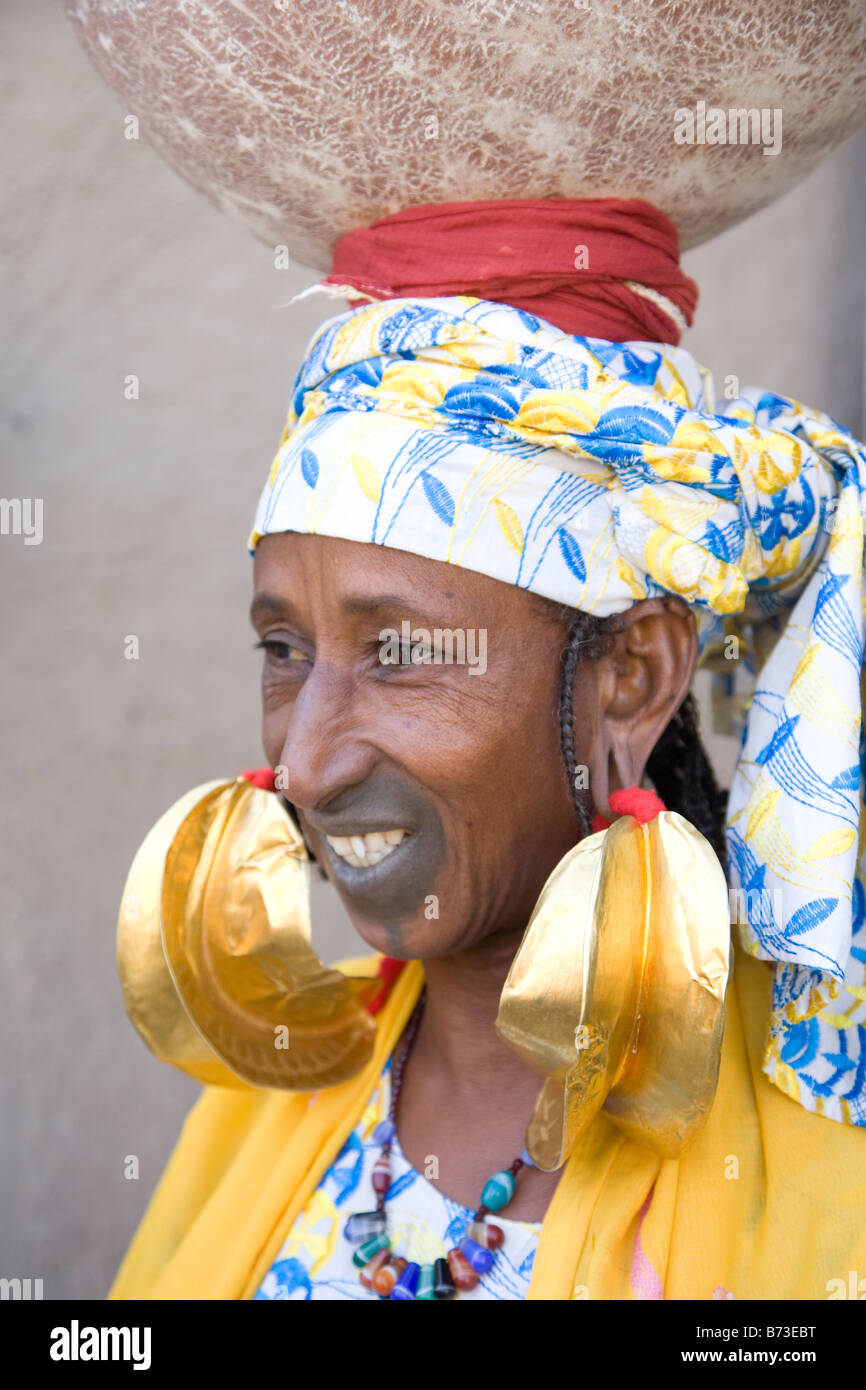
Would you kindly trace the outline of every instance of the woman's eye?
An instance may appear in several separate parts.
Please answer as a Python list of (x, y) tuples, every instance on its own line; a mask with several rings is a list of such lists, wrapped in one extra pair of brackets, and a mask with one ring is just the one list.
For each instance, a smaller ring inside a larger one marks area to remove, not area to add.
[(423, 642), (391, 642), (387, 641), (379, 647), (379, 659), (382, 665), (401, 666), (414, 666), (422, 664), (430, 664), (434, 659), (434, 653), (432, 647)]
[(308, 659), (306, 653), (286, 642), (275, 639), (265, 639), (255, 644), (257, 649), (263, 650), (269, 660), (275, 663), (302, 662)]

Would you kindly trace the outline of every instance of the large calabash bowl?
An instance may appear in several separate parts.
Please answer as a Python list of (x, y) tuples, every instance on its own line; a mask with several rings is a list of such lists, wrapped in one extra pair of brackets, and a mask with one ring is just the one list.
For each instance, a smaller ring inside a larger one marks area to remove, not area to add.
[[(684, 247), (699, 243), (781, 194), (866, 119), (866, 4), (859, 0), (483, 0), (65, 0), (70, 17), (95, 64), (169, 163), (218, 204), (243, 218), (257, 235), (317, 268), (329, 267), (333, 243), (345, 232), (408, 206), (427, 202), (512, 197), (641, 196), (656, 204), (677, 223)], [(697, 143), (677, 143), (675, 112), (702, 102), (721, 109), (781, 112), (781, 150), (766, 155), (763, 144)]]

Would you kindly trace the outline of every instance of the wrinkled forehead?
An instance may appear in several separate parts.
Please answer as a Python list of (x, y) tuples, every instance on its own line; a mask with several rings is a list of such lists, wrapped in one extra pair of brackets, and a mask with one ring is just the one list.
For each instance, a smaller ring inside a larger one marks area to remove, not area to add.
[[(139, 118), (145, 134), (177, 170), (219, 204), (239, 215), (257, 235), (315, 267), (328, 268), (334, 242), (347, 231), (416, 203), (508, 197), (640, 196), (673, 218), (685, 247), (700, 242), (779, 195), (866, 119), (866, 6), (856, 0), (738, 0), (672, 5), (665, 0), (405, 0), (247, 0), (145, 5), (133, 0), (66, 0), (68, 12), (96, 66)], [(692, 142), (675, 138), (678, 111), (702, 103), (711, 109), (765, 111), (765, 139), (708, 143), (697, 124)]]
[(390, 546), (359, 542), (330, 536), (295, 532), (279, 532), (262, 537), (254, 554), (251, 617), (261, 621), (286, 615), (320, 621), (340, 618), (395, 622), (484, 623), (512, 636), (517, 629), (539, 624), (563, 631), (577, 612), (531, 591), (456, 564), (445, 563)]

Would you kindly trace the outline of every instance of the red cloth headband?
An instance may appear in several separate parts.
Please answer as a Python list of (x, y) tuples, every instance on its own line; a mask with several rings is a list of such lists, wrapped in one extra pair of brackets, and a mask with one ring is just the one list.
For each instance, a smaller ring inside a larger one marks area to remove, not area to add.
[(690, 325), (698, 295), (697, 285), (680, 270), (678, 234), (673, 223), (650, 204), (638, 199), (596, 199), (515, 199), (434, 204), (412, 207), (342, 236), (335, 248), (332, 272), (323, 283), (348, 285), (378, 299), (469, 294), (521, 308), (550, 322), (568, 333), (617, 341), (648, 340), (678, 344), (681, 331), (665, 309), (626, 285), (631, 280), (673, 302)]

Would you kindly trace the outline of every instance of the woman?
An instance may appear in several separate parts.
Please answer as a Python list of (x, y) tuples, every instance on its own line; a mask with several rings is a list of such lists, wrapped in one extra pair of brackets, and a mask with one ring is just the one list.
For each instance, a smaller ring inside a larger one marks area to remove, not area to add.
[[(833, 1298), (866, 1259), (864, 952), (859, 737), (865, 451), (840, 425), (780, 396), (751, 392), (717, 410), (708, 375), (675, 345), (696, 293), (679, 269), (675, 229), (648, 204), (608, 199), (452, 204), (414, 209), (342, 238), (330, 283), (360, 303), (319, 330), (298, 373), (286, 430), (255, 518), (253, 622), (263, 651), (263, 743), (277, 796), (236, 783), (195, 792), (155, 829), (130, 876), (134, 945), (120, 935), (129, 1012), (156, 1052), (208, 1081), (112, 1290), (115, 1298)], [(742, 653), (761, 667), (727, 811), (698, 738), (690, 685), (698, 660)], [(296, 867), (309, 853), (333, 883), (371, 956), (343, 965), (349, 983), (322, 968), (306, 946)], [(591, 281), (565, 263), (576, 237), (598, 261), (615, 234), (619, 269)], [(740, 895), (738, 943), (722, 1029), (729, 920), (721, 860)], [(399, 278), (410, 236), (415, 283)]]

